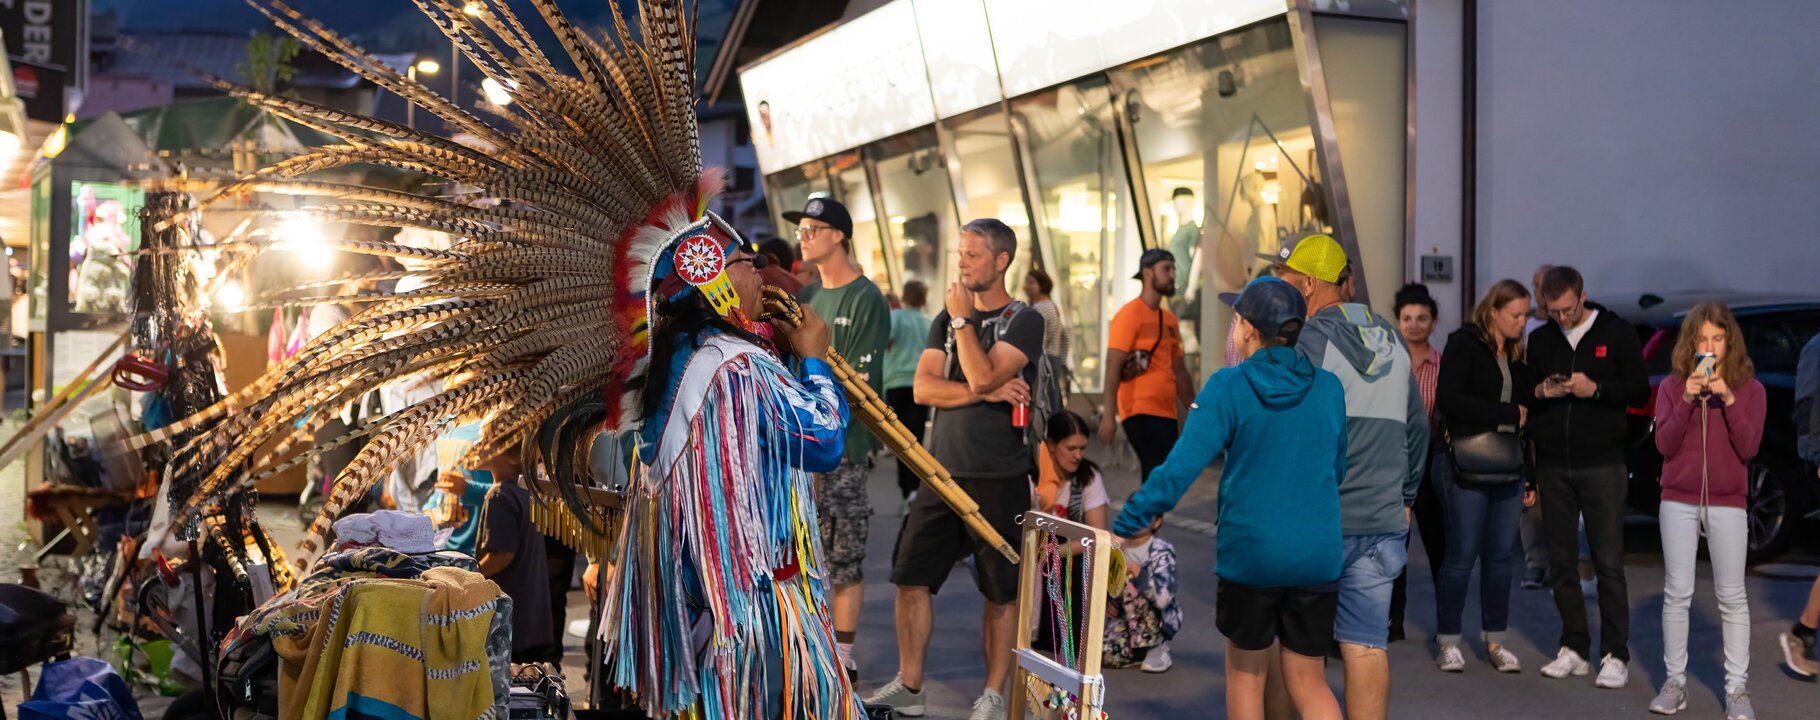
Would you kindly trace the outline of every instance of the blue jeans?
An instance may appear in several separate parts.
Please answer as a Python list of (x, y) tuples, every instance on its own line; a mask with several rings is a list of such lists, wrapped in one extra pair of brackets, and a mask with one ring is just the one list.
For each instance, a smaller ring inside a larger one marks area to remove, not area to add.
[(1343, 567), (1339, 585), (1338, 606), (1334, 624), (1334, 637), (1338, 642), (1378, 649), (1387, 648), (1389, 628), (1388, 617), (1395, 578), (1402, 573), (1407, 561), (1407, 530), (1392, 533), (1342, 536)]
[(1437, 477), (1433, 485), (1446, 507), (1447, 544), (1437, 590), (1437, 640), (1442, 644), (1459, 644), (1462, 632), (1462, 615), (1475, 560), (1481, 567), (1481, 603), (1482, 625), (1486, 642), (1501, 642), (1508, 625), (1510, 597), (1522, 511), (1523, 482), (1511, 482), (1493, 485), (1458, 483), (1447, 477)]

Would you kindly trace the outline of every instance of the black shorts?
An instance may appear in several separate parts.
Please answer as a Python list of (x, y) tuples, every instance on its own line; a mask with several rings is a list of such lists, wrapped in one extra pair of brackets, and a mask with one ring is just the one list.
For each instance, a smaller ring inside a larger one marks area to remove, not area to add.
[(1286, 650), (1310, 657), (1326, 657), (1333, 638), (1333, 629), (1338, 601), (1338, 582), (1317, 586), (1260, 588), (1220, 579), (1217, 586), (1216, 607), (1216, 628), (1235, 646), (1242, 650), (1257, 651), (1268, 649), (1273, 642), (1280, 641)]
[[(985, 541), (973, 534), (959, 516), (929, 487), (920, 488), (906, 515), (895, 547), (891, 580), (894, 585), (929, 588), (932, 594), (938, 592), (958, 561), (970, 553), (974, 558), (977, 584), (986, 601), (997, 604), (1011, 604), (1017, 601), (1019, 576), (1017, 567)], [(1020, 476), (1013, 478), (985, 479), (955, 479), (955, 483), (976, 502), (986, 522), (1015, 547), (1020, 547), (1018, 517), (1033, 507), (1028, 479)]]

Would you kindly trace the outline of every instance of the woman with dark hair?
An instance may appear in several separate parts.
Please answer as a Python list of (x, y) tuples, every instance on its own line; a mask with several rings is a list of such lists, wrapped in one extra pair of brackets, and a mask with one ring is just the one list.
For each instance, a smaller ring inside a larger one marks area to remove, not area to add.
[(1071, 336), (1058, 307), (1052, 299), (1054, 282), (1042, 269), (1032, 268), (1026, 275), (1023, 287), (1029, 305), (1043, 317), (1045, 324), (1043, 346), (1043, 352), (1051, 365), (1052, 375), (1058, 386), (1057, 397), (1066, 400), (1068, 388), (1068, 370), (1067, 361), (1071, 348)]
[[(1535, 501), (1520, 472), (1505, 476), (1481, 477), (1458, 472), (1445, 472), (1430, 478), (1430, 484), (1446, 508), (1446, 549), (1437, 589), (1437, 667), (1445, 672), (1461, 672), (1466, 668), (1462, 644), (1462, 616), (1475, 560), (1481, 573), (1481, 618), (1487, 661), (1500, 673), (1520, 673), (1520, 660), (1502, 644), (1508, 625), (1514, 555), (1522, 507)], [(1516, 389), (1533, 387), (1524, 359), (1524, 329), (1530, 303), (1529, 291), (1516, 281), (1499, 280), (1474, 307), (1472, 319), (1449, 337), (1437, 384), (1438, 411), (1453, 453), (1463, 441), (1488, 434), (1511, 437), (1486, 439), (1517, 444), (1516, 435), (1526, 423), (1528, 409), (1520, 402), (1530, 395)], [(1457, 471), (1458, 455), (1435, 466)]]
[[(1177, 587), (1175, 548), (1168, 541), (1155, 537), (1154, 530), (1162, 525), (1160, 517), (1145, 538), (1128, 542), (1121, 548), (1127, 558), (1126, 577), (1108, 579), (1113, 587), (1122, 587), (1117, 597), (1107, 605), (1102, 662), (1108, 667), (1127, 667), (1140, 664), (1145, 672), (1165, 672), (1172, 664), (1168, 643), (1180, 629), (1181, 613), (1175, 598)], [(1053, 414), (1047, 424), (1047, 436), (1040, 456), (1037, 507), (1046, 512), (1101, 529), (1108, 528), (1108, 496), (1098, 466), (1084, 456), (1092, 429), (1085, 419), (1069, 410)], [(1054, 631), (1039, 629), (1039, 639), (1046, 640)]]
[(1744, 578), (1748, 543), (1748, 463), (1757, 454), (1762, 436), (1766, 405), (1764, 386), (1757, 380), (1739, 326), (1731, 310), (1721, 302), (1711, 301), (1696, 305), (1685, 318), (1671, 357), (1672, 375), (1660, 384), (1655, 403), (1655, 442), (1662, 455), (1660, 526), (1665, 571), (1662, 615), (1666, 680), (1649, 709), (1657, 714), (1675, 714), (1686, 707), (1688, 614), (1695, 585), (1696, 560), (1701, 537), (1705, 537), (1721, 620), (1724, 654), (1726, 719), (1755, 720), (1747, 689), (1750, 633), (1749, 607)]
[[(1425, 410), (1431, 433), (1431, 450), (1424, 477), (1433, 478), (1436, 467), (1433, 450), (1440, 445), (1438, 432), (1432, 431), (1437, 425), (1435, 398), (1442, 354), (1430, 341), (1438, 316), (1438, 306), (1424, 284), (1407, 284), (1396, 293), (1394, 304), (1399, 329), (1409, 350), (1412, 370)], [(1437, 586), (1444, 557), (1446, 535), (1444, 509), (1430, 481), (1420, 484), (1413, 511), (1414, 521), (1428, 559), (1431, 579)], [(1394, 582), (1390, 613), (1389, 641), (1405, 639), (1404, 621), (1407, 597), (1407, 566)]]

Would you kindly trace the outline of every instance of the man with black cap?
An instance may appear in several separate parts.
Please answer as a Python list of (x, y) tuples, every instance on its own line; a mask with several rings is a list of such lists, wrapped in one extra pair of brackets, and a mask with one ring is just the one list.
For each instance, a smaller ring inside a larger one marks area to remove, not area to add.
[(1171, 509), (1219, 453), (1227, 455), (1219, 479), (1216, 626), (1227, 639), (1227, 717), (1263, 717), (1271, 646), (1281, 643), (1282, 674), (1297, 712), (1302, 718), (1341, 718), (1339, 707), (1323, 676), (1324, 657), (1333, 635), (1342, 562), (1339, 484), (1347, 464), (1347, 420), (1343, 387), (1335, 375), (1320, 368), (1294, 349), (1304, 323), (1305, 305), (1302, 295), (1286, 282), (1267, 277), (1254, 280), (1233, 304), (1238, 317), (1238, 343), (1246, 361), (1211, 375), (1191, 407), (1181, 442), (1121, 512), (1111, 528), (1119, 538), (1140, 539), (1151, 534), (1154, 519)]
[[(831, 344), (879, 396), (883, 397), (884, 361), (890, 328), (889, 310), (882, 292), (865, 276), (851, 254), (852, 221), (845, 206), (827, 198), (811, 198), (802, 212), (784, 212), (785, 219), (798, 223), (798, 236), (805, 262), (815, 267), (818, 279), (800, 290), (797, 296), (826, 320), (832, 331)], [(870, 453), (880, 447), (878, 439), (860, 423), (848, 425), (842, 462), (836, 470), (818, 476), (816, 504), (828, 576), (832, 585), (833, 624), (843, 665), (852, 679), (857, 674), (853, 651), (863, 597), (863, 566), (872, 512), (866, 487)]]
[(1116, 436), (1115, 424), (1122, 417), (1126, 435), (1139, 459), (1142, 479), (1147, 480), (1153, 470), (1164, 461), (1177, 440), (1179, 412), (1193, 401), (1193, 385), (1186, 368), (1177, 317), (1162, 305), (1164, 298), (1173, 297), (1176, 291), (1176, 259), (1170, 251), (1153, 247), (1142, 254), (1136, 279), (1142, 282), (1140, 295), (1122, 307), (1110, 322), (1104, 384), (1104, 409), (1099, 430), (1100, 441), (1110, 447)]

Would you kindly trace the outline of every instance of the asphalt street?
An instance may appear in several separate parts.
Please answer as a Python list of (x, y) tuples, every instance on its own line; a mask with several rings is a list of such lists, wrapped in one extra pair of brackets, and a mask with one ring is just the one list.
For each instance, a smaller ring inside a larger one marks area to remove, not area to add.
[[(1392, 718), (1543, 718), (1654, 718), (1646, 709), (1664, 675), (1660, 618), (1663, 573), (1659, 554), (1649, 540), (1654, 526), (1632, 526), (1627, 566), (1632, 612), (1631, 683), (1622, 690), (1596, 689), (1592, 677), (1549, 680), (1538, 673), (1558, 647), (1559, 621), (1548, 591), (1514, 589), (1510, 646), (1524, 662), (1523, 674), (1501, 676), (1484, 663), (1483, 645), (1477, 642), (1478, 608), (1476, 581), (1469, 600), (1465, 626), (1472, 649), (1466, 673), (1444, 674), (1433, 667), (1434, 593), (1423, 551), (1413, 546), (1407, 629), (1409, 640), (1391, 645)], [(1167, 673), (1149, 674), (1133, 669), (1107, 671), (1107, 709), (1111, 718), (1196, 718), (1224, 716), (1224, 640), (1214, 628), (1214, 528), (1215, 474), (1211, 471), (1190, 490), (1162, 533), (1177, 546), (1184, 626), (1172, 646), (1176, 665)], [(1799, 680), (1783, 668), (1775, 639), (1801, 607), (1812, 577), (1810, 569), (1785, 566), (1771, 569), (1798, 580), (1753, 571), (1748, 581), (1753, 632), (1750, 690), (1760, 718), (1820, 718), (1820, 685)], [(966, 565), (960, 565), (935, 603), (937, 629), (929, 650), (927, 690), (931, 718), (965, 718), (983, 683), (984, 664), (979, 648), (980, 599)], [(866, 566), (868, 582), (858, 653), (863, 690), (889, 682), (897, 668), (888, 559), (902, 517), (890, 459), (877, 467), (872, 484), (875, 511)], [(1704, 560), (1691, 617), (1688, 717), (1722, 717), (1723, 676), (1718, 613)], [(1136, 471), (1108, 470), (1108, 491), (1117, 504), (1137, 488)], [(1340, 695), (1344, 676), (1336, 660), (1328, 668), (1328, 682)], [(1598, 618), (1591, 597), (1588, 611)]]

